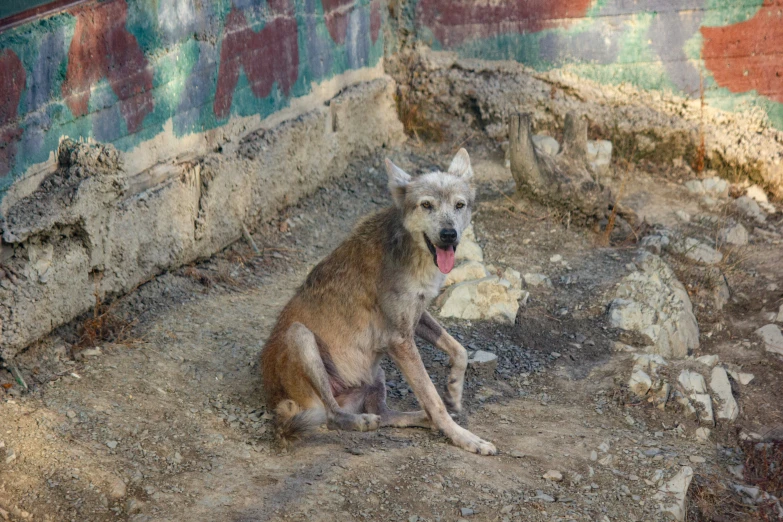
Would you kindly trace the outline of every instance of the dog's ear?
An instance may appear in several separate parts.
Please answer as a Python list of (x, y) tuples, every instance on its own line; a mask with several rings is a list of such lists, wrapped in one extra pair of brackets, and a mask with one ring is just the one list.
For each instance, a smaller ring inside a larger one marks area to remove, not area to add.
[(406, 189), (411, 180), (411, 176), (409, 175), (393, 163), (387, 157), (385, 164), (388, 177), (388, 184), (389, 190), (395, 203), (398, 207), (402, 207), (405, 197)]
[(473, 175), (473, 171), (468, 153), (464, 148), (461, 148), (454, 157), (449, 167), (448, 172), (449, 174), (469, 180)]

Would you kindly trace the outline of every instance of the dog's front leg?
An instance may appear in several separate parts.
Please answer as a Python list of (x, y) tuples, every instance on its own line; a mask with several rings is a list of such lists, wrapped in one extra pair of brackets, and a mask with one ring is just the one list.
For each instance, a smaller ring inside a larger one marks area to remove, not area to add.
[(450, 370), (444, 396), (444, 401), (449, 411), (455, 413), (460, 413), (462, 409), (462, 399), (467, 361), (467, 352), (464, 347), (445, 330), (428, 312), (424, 311), (415, 331), (417, 335), (448, 355), (450, 359)]
[(498, 452), (493, 444), (484, 440), (458, 425), (449, 414), (444, 403), (441, 399), (425, 368), (412, 336), (410, 339), (400, 339), (391, 343), (389, 354), (402, 371), (417, 399), (435, 426), (440, 430), (457, 446), (468, 451), (484, 455), (494, 455)]

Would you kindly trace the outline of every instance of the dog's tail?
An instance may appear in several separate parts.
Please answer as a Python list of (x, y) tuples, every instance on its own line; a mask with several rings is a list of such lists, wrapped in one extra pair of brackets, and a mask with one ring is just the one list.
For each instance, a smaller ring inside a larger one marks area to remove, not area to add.
[(326, 422), (326, 412), (321, 408), (303, 409), (293, 400), (287, 399), (282, 401), (276, 406), (275, 411), (276, 436), (284, 442), (289, 442), (300, 438)]

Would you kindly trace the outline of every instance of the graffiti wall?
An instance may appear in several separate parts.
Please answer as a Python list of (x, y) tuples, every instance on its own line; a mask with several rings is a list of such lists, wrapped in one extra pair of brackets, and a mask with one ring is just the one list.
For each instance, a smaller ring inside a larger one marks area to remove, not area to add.
[(416, 0), (415, 16), (418, 37), (435, 48), (454, 50), (464, 57), (515, 60), (540, 70), (562, 67), (585, 77), (608, 83), (629, 82), (644, 88), (671, 90), (690, 97), (701, 96), (700, 79), (707, 103), (726, 110), (763, 109), (775, 127), (783, 130), (783, 0), (539, 0), (519, 1), (497, 0)]
[(109, 142), (124, 152), (170, 128), (177, 137), (217, 128), (235, 116), (268, 115), (289, 105), (291, 98), (306, 95), (314, 84), (353, 69), (377, 65), (383, 54), (382, 29), (384, 10), (380, 0), (109, 0), (84, 3), (58, 14), (0, 33), (0, 201), (8, 187), (32, 166), (47, 161), (63, 136)]

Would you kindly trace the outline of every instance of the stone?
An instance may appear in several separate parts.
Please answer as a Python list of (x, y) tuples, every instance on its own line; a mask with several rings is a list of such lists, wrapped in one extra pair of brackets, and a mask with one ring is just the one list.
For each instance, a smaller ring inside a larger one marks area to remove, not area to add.
[(532, 138), (535, 148), (539, 151), (551, 156), (557, 155), (560, 150), (560, 145), (557, 140), (549, 136), (543, 135), (534, 135)]
[(473, 280), (482, 279), (490, 275), (488, 271), (484, 265), (477, 261), (466, 261), (455, 268), (448, 274), (444, 280), (443, 284), (443, 288), (466, 281)]
[(691, 400), (700, 406), (699, 416), (702, 421), (710, 423), (714, 423), (714, 416), (711, 399), (707, 391), (705, 380), (701, 374), (687, 370), (683, 370), (678, 377), (678, 381), (685, 391), (688, 393)]
[(652, 380), (648, 374), (640, 369), (638, 369), (633, 371), (630, 379), (628, 385), (632, 392), (641, 397), (645, 397), (652, 386)]
[(634, 365), (634, 369), (640, 369), (652, 375), (656, 375), (657, 369), (661, 366), (668, 365), (665, 359), (659, 355), (655, 354), (633, 354)]
[(474, 510), (470, 508), (463, 508), (465, 507), (461, 508), (461, 515), (464, 517), (471, 516), (474, 514)]
[(682, 210), (678, 210), (674, 212), (678, 219), (685, 223), (690, 222), (691, 218), (690, 214)]
[(686, 182), (685, 185), (686, 189), (692, 194), (697, 195), (702, 195), (706, 194), (706, 191), (701, 180), (694, 179)]
[(126, 494), (127, 490), (125, 482), (121, 478), (116, 476), (112, 476), (109, 480), (109, 496), (114, 499), (123, 498)]
[(670, 245), (670, 239), (667, 235), (659, 234), (652, 234), (654, 235), (649, 235), (642, 238), (641, 243), (642, 247), (654, 254), (658, 255)]
[(759, 223), (764, 223), (766, 220), (766, 214), (755, 200), (746, 195), (734, 200), (734, 205), (738, 211), (748, 217), (753, 219)]
[(4, 460), (5, 464), (9, 464), (16, 460), (18, 456), (15, 450), (14, 449), (10, 447), (6, 449), (5, 454), (5, 458)]
[(766, 351), (780, 355), (783, 355), (783, 334), (781, 334), (781, 330), (777, 325), (769, 324), (758, 329), (754, 333), (764, 342)]
[(671, 519), (677, 522), (684, 522), (686, 514), (686, 504), (687, 492), (693, 477), (693, 469), (688, 466), (683, 466), (675, 476), (660, 487), (658, 491), (653, 498), (660, 501), (674, 500), (674, 504), (661, 503), (659, 507), (660, 512)]
[(440, 316), (474, 320), (478, 319), (491, 320), (514, 324), (519, 307), (519, 300), (522, 296), (522, 291), (513, 287), (509, 281), (494, 276), (472, 281), (467, 281), (450, 286), (444, 295), (443, 305), (440, 311)]
[(719, 355), (707, 355), (701, 356), (696, 358), (696, 361), (707, 366), (711, 368), (715, 366), (719, 361)]
[(527, 287), (536, 287), (545, 286), (551, 288), (553, 287), (551, 279), (547, 276), (543, 274), (531, 273), (527, 273), (523, 275), (523, 279)]
[(555, 502), (555, 498), (547, 494), (540, 490), (537, 490), (536, 493), (537, 493), (535, 497), (532, 498), (535, 500), (539, 500), (550, 503)]
[(724, 198), (728, 197), (729, 191), (729, 183), (725, 180), (716, 176), (712, 176), (701, 180), (702, 187), (705, 193), (718, 198)]
[(762, 209), (768, 213), (775, 213), (775, 209), (773, 205), (770, 204), (766, 193), (763, 188), (757, 185), (751, 185), (746, 191), (746, 196), (754, 200), (759, 206)]
[(604, 170), (611, 164), (613, 146), (611, 141), (605, 140), (588, 140), (587, 145), (587, 158), (589, 166), (596, 172)]
[(712, 370), (710, 383), (710, 387), (720, 400), (721, 406), (717, 412), (718, 419), (727, 419), (732, 422), (737, 418), (739, 411), (738, 404), (733, 396), (730, 382), (726, 370), (719, 366), (715, 366)]
[(695, 432), (696, 439), (701, 442), (708, 442), (711, 432), (710, 428), (702, 427), (698, 427)]
[(690, 462), (695, 463), (703, 463), (707, 461), (704, 457), (696, 455), (690, 455), (689, 458)]
[(544, 474), (542, 478), (552, 481), (559, 482), (563, 481), (563, 476), (561, 472), (556, 470), (549, 470)]
[(732, 296), (726, 278), (719, 268), (710, 266), (707, 270), (705, 285), (699, 291), (699, 295), (705, 297), (711, 301), (716, 310), (722, 310)]
[(652, 352), (665, 357), (682, 358), (699, 346), (699, 330), (690, 299), (684, 287), (677, 279), (670, 267), (659, 257), (643, 250), (635, 260), (639, 270), (626, 275), (618, 286), (608, 308), (609, 322), (612, 327), (638, 332), (647, 336), (653, 343)]
[(783, 304), (781, 304), (779, 308), (775, 322), (782, 323), (783, 323)]
[(521, 273), (511, 268), (507, 267), (503, 273), (503, 278), (507, 280), (511, 283), (513, 287), (519, 290), (522, 290), (522, 278)]
[(739, 373), (737, 379), (739, 383), (743, 385), (747, 385), (755, 378), (754, 374), (748, 373)]
[(723, 254), (706, 244), (694, 238), (685, 238), (684, 240), (676, 242), (672, 244), (672, 250), (697, 263), (708, 265), (713, 265), (719, 263), (723, 258)]
[(66, 416), (70, 419), (72, 419), (76, 418), (77, 415), (75, 411), (73, 410), (69, 410), (66, 412)]
[(106, 442), (106, 446), (113, 450), (114, 449), (116, 449), (118, 445), (118, 443), (119, 442), (111, 440), (113, 441), (108, 441)]
[(556, 254), (552, 256), (551, 256), (549, 261), (552, 263), (558, 263), (562, 262), (563, 259), (561, 255), (557, 254)]
[(748, 244), (749, 240), (749, 235), (747, 229), (741, 224), (736, 224), (732, 226), (724, 228), (719, 231), (718, 238), (721, 243), (737, 246), (743, 246)]
[(456, 250), (455, 257), (456, 261), (470, 261), (483, 262), (484, 258), (482, 249), (476, 242), (463, 239), (459, 244)]

